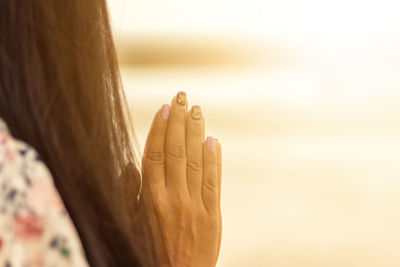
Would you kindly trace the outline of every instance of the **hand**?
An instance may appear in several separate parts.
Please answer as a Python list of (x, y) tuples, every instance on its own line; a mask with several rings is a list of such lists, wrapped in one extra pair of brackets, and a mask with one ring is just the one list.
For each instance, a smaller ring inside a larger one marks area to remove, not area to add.
[(140, 198), (144, 204), (149, 220), (149, 224), (156, 247), (156, 252), (161, 266), (177, 266), (204, 267), (215, 266), (219, 253), (222, 227), (220, 205), (221, 165), (221, 147), (217, 139), (209, 137), (204, 141), (204, 119), (198, 106), (194, 106), (189, 113), (185, 92), (181, 92), (171, 101), (171, 106), (165, 105), (156, 113), (148, 136), (142, 161), (143, 186)]

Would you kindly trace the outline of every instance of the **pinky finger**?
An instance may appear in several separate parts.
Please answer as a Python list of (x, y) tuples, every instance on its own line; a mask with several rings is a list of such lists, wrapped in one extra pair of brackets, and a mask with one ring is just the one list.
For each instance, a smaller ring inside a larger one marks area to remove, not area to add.
[(207, 139), (203, 146), (203, 167), (202, 190), (202, 197), (205, 208), (210, 215), (216, 216), (218, 211), (218, 181), (217, 152), (215, 139), (212, 137), (207, 137)]
[(218, 211), (218, 229), (219, 227), (218, 241), (217, 256), (216, 261), (218, 258), (221, 244), (222, 234), (222, 224), (221, 205), (221, 184), (222, 170), (222, 166), (221, 159), (222, 161), (221, 150), (221, 144), (220, 144), (218, 139), (216, 139), (217, 159), (217, 169), (218, 197), (218, 201), (217, 205)]
[(217, 175), (218, 193), (218, 209), (220, 209), (221, 199), (221, 184), (222, 174), (221, 151), (221, 146), (218, 139), (215, 139), (216, 143), (217, 157)]

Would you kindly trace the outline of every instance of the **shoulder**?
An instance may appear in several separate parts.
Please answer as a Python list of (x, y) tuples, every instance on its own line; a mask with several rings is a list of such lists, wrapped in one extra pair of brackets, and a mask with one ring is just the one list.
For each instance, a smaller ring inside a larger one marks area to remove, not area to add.
[(87, 266), (78, 235), (67, 212), (54, 184), (52, 176), (46, 166), (40, 159), (36, 151), (29, 145), (11, 136), (4, 122), (0, 118), (0, 265), (23, 266), (27, 265), (42, 266)]

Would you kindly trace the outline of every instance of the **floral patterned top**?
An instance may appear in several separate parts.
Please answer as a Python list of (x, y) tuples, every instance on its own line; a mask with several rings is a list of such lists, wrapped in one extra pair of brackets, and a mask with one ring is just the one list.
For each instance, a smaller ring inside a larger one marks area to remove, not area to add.
[(77, 232), (54, 185), (52, 176), (33, 148), (11, 136), (4, 121), (0, 119), (0, 266), (12, 267), (17, 266), (88, 266)]

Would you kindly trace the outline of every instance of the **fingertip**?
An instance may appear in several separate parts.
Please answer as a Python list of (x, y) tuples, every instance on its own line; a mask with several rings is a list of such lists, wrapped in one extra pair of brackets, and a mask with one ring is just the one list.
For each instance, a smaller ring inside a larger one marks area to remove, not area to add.
[(201, 110), (200, 106), (192, 106), (190, 110), (187, 112), (186, 119), (186, 132), (187, 140), (189, 141), (194, 140), (201, 146), (202, 143), (204, 139), (205, 134), (204, 119)]
[(181, 105), (182, 105), (186, 104), (187, 96), (185, 92), (183, 91), (179, 91), (176, 96), (176, 102)]
[(193, 121), (197, 122), (201, 120), (203, 116), (202, 117), (201, 107), (197, 105), (193, 105), (195, 106), (192, 106), (190, 111), (190, 115), (193, 120)]
[(183, 91), (179, 91), (174, 97), (171, 102), (171, 107), (173, 108), (186, 109), (186, 111), (188, 107), (187, 94)]
[(215, 184), (217, 173), (217, 156), (216, 145), (215, 141), (213, 137), (209, 136), (204, 143), (204, 173), (203, 182), (208, 180), (208, 184)]
[(165, 135), (165, 132), (168, 120), (170, 116), (170, 105), (168, 104), (163, 104), (157, 113), (153, 120), (153, 122), (150, 130), (151, 132), (151, 134), (161, 135)]
[(217, 149), (219, 152), (221, 149), (221, 144), (219, 140), (220, 139), (215, 138), (215, 141)]
[(209, 136), (208, 136), (206, 140), (206, 147), (207, 151), (211, 152), (215, 150), (215, 139), (213, 137)]
[(214, 138), (210, 136), (208, 136), (204, 142), (203, 145), (203, 155), (205, 163), (210, 166), (216, 166), (217, 164), (217, 143), (216, 143)]
[(167, 126), (169, 115), (170, 106), (168, 104), (164, 104), (158, 111), (154, 117), (146, 142), (145, 150), (145, 154), (164, 153), (164, 145)]
[(160, 114), (161, 118), (165, 120), (168, 120), (170, 111), (170, 105), (166, 104), (165, 104), (161, 107)]

